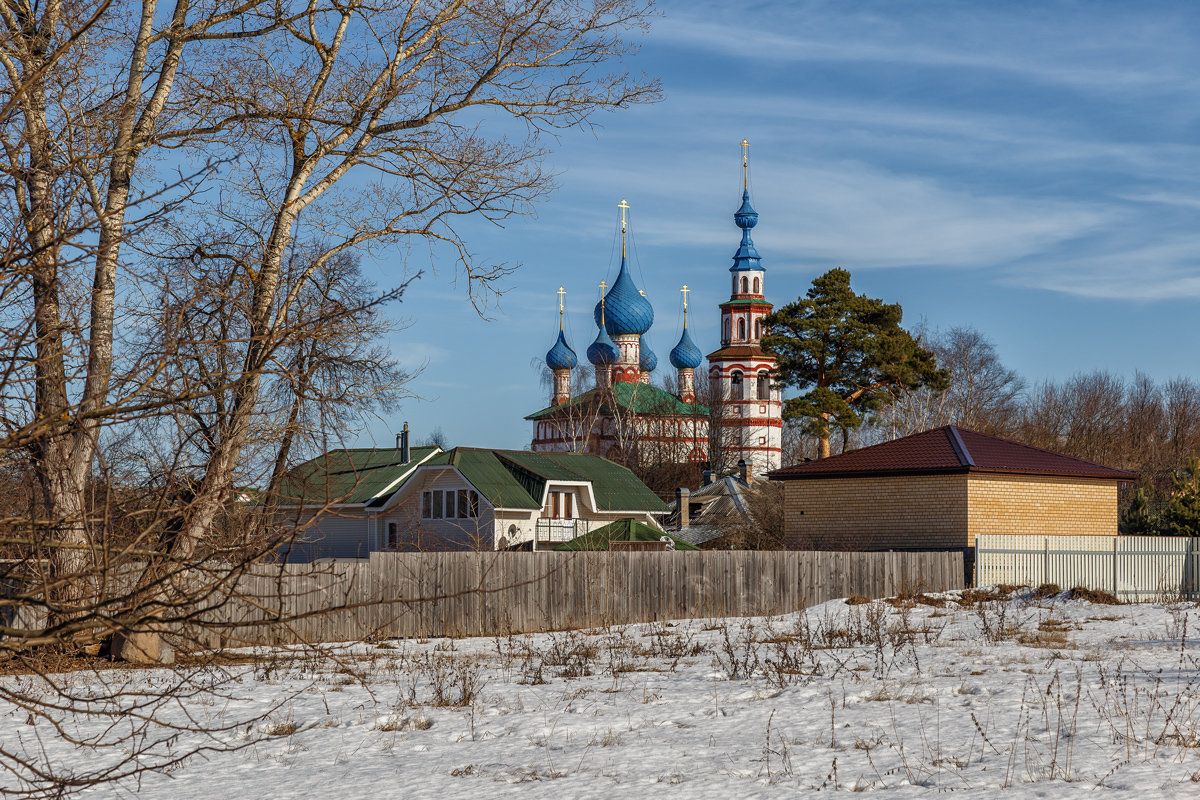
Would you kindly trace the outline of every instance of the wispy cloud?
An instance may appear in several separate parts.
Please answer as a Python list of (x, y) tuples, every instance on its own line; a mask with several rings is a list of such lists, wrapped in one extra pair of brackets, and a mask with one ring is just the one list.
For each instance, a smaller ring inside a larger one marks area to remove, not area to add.
[[(994, 13), (987, 6), (922, 3), (902, 11), (892, 2), (888, 18), (868, 13), (814, 14), (810, 4), (771, 4), (769, 15), (745, 13), (743, 5), (689, 3), (688, 7), (670, 10), (655, 31), (657, 41), (732, 58), (774, 62), (889, 65), (944, 70), (973, 70), (1002, 73), (1029, 81), (1102, 92), (1155, 90), (1167, 82), (1196, 86), (1196, 77), (1163, 55), (1188, 44), (1176, 40), (1169, 25), (1139, 21), (1137, 32), (1109, 17), (1060, 8), (1057, 23), (1075, 21), (1074, 37), (1063, 37), (1059, 28), (1032, 14), (1024, 20), (1011, 13)], [(1151, 62), (1112, 58), (1114, 51), (1136, 51), (1151, 32), (1157, 40), (1159, 60)]]

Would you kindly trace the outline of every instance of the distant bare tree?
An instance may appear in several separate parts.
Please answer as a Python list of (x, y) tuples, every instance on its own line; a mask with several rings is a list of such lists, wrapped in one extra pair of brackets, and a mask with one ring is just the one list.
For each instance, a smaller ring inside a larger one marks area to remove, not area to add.
[(948, 371), (949, 383), (943, 392), (924, 387), (913, 390), (898, 389), (897, 403), (883, 409), (873, 420), (874, 427), (881, 430), (883, 439), (894, 438), (949, 424), (993, 435), (1009, 436), (1015, 434), (1020, 419), (1024, 382), (1018, 374), (1002, 364), (993, 344), (978, 330), (968, 327), (955, 327), (943, 332), (917, 331), (918, 340), (933, 352), (940, 367)]

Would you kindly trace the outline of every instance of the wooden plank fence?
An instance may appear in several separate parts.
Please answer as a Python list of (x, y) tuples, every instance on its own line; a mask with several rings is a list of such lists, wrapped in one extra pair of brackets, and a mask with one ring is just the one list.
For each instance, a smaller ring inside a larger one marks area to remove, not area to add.
[(1065, 589), (1079, 586), (1109, 592), (1125, 601), (1136, 602), (1164, 599), (1200, 600), (1200, 538), (1133, 536), (1041, 536), (992, 534), (976, 536), (976, 585), (987, 585), (1003, 583), (1021, 585), (1055, 584)]
[(272, 565), (241, 577), (227, 602), (207, 614), (199, 638), (210, 646), (356, 640), (369, 638), (492, 635), (571, 629), (692, 617), (760, 616), (790, 612), (810, 605), (854, 594), (878, 598), (909, 590), (940, 591), (963, 586), (963, 558), (960, 552), (881, 552), (711, 551), (707, 552), (453, 553), (373, 553), (369, 560)]

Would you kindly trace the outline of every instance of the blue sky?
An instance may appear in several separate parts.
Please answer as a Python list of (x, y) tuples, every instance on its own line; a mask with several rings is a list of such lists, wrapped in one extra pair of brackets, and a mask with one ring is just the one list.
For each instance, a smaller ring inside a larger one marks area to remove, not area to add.
[[(406, 419), (418, 441), (440, 426), (450, 444), (523, 448), (531, 437), (525, 415), (548, 404), (537, 361), (554, 342), (558, 285), (568, 289), (568, 339), (580, 356), (596, 332), (589, 319), (601, 279), (612, 281), (619, 263), (617, 201), (630, 201), (634, 276), (656, 309), (649, 338), (663, 369), (680, 330), (680, 284), (691, 287), (689, 328), (705, 353), (717, 347), (718, 303), (727, 297), (728, 266), (739, 237), (731, 217), (741, 198), (740, 139), (751, 140), (751, 191), (761, 221), (753, 234), (767, 272), (766, 294), (777, 306), (804, 293), (815, 276), (836, 265), (851, 271), (856, 290), (903, 305), (906, 325), (975, 326), (995, 343), (1004, 362), (1033, 382), (1101, 369), (1128, 376), (1138, 369), (1157, 379), (1200, 374), (1197, 352), (1200, 287), (1200, 4), (1139, 2), (667, 2), (628, 68), (662, 78), (665, 101), (598, 117), (599, 128), (562, 134), (548, 162), (560, 187), (532, 216), (466, 231), (480, 261), (521, 263), (489, 321), (476, 316), (449, 260), (437, 261), (395, 310), (411, 324), (391, 341), (404, 365), (422, 370), (410, 387), (418, 396), (385, 420), (371, 420), (358, 445), (385, 444)], [(363, 266), (383, 285), (397, 266), (385, 256)], [(427, 250), (393, 254), (411, 270), (426, 266)]]

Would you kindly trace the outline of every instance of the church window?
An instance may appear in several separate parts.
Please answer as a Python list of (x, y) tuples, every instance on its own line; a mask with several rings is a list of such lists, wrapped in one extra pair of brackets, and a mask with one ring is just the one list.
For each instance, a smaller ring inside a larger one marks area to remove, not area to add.
[(755, 320), (755, 339), (762, 339), (763, 329), (762, 319), (760, 318)]
[(730, 339), (730, 320), (726, 318), (723, 323), (723, 344), (728, 344)]
[(756, 277), (753, 280), (753, 294), (760, 294), (760, 278)]
[(740, 400), (744, 399), (743, 390), (743, 373), (735, 371), (731, 375), (731, 387), (733, 399)]
[(758, 373), (757, 378), (757, 398), (760, 400), (769, 400), (770, 383), (768, 371), (764, 370)]
[(744, 318), (738, 320), (738, 339), (743, 341), (746, 337), (746, 322)]
[(745, 277), (741, 277), (741, 293), (745, 294), (749, 292), (749, 280)]

